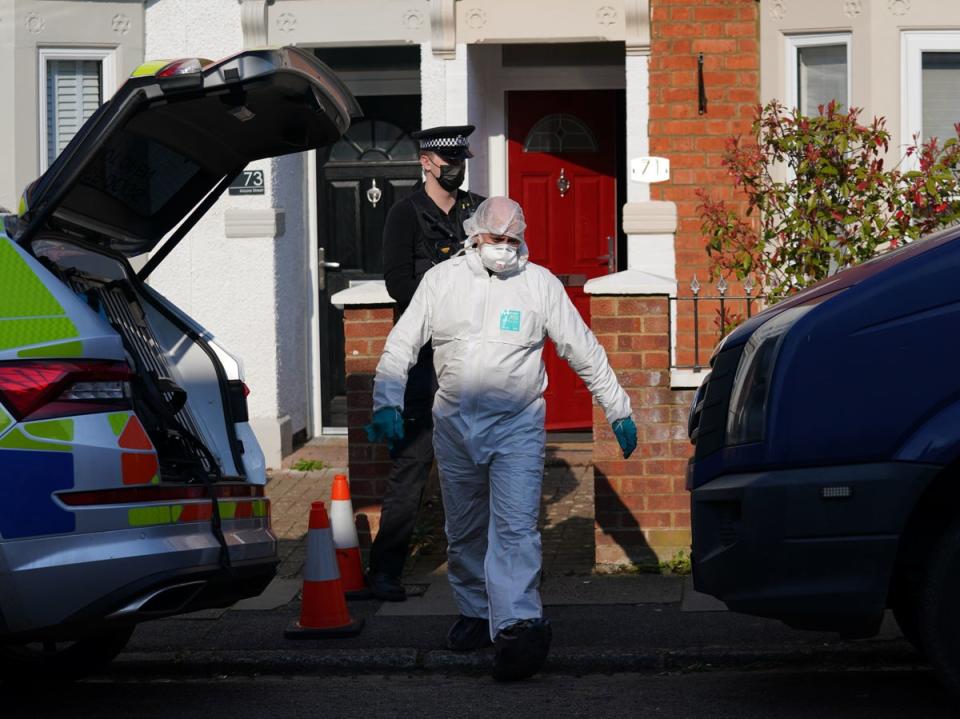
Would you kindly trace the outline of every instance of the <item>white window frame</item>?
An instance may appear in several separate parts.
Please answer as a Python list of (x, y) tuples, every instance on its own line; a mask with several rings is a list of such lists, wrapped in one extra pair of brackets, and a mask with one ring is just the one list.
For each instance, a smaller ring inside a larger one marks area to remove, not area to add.
[(849, 106), (854, 106), (852, 91), (852, 33), (848, 32), (840, 33), (785, 35), (785, 48), (786, 52), (785, 63), (786, 72), (785, 103), (788, 108), (798, 108), (799, 96), (799, 64), (799, 48), (832, 45), (845, 45), (846, 49), (847, 84), (847, 105), (843, 110), (849, 110)]
[[(922, 133), (922, 111), (923, 107), (922, 88), (922, 52), (960, 52), (960, 30), (945, 30), (943, 31), (902, 31), (901, 36), (901, 151), (905, 151), (908, 146), (912, 144), (914, 134)], [(919, 160), (915, 156), (905, 159), (909, 169), (917, 169)]]
[(38, 49), (38, 96), (39, 112), (38, 117), (39, 143), (39, 163), (40, 173), (45, 172), (48, 167), (47, 118), (47, 72), (48, 62), (52, 60), (92, 60), (101, 62), (101, 102), (106, 102), (117, 89), (117, 48), (43, 47)]

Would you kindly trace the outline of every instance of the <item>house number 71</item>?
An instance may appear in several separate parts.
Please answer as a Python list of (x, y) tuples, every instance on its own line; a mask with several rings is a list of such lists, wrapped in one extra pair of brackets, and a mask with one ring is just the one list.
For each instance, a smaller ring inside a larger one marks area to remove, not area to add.
[(670, 176), (670, 163), (669, 159), (661, 157), (649, 156), (651, 157), (638, 157), (631, 160), (631, 180), (637, 182), (653, 183), (667, 181)]

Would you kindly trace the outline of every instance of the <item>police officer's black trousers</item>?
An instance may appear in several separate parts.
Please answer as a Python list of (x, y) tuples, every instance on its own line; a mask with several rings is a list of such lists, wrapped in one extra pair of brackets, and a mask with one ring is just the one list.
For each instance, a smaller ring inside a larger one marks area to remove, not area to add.
[(414, 528), (422, 494), (434, 460), (431, 411), (436, 385), (431, 349), (428, 344), (420, 354), (417, 364), (411, 369), (405, 395), (404, 438), (391, 453), (393, 461), (381, 510), (380, 526), (371, 548), (369, 568), (371, 572), (381, 572), (398, 579), (402, 573)]

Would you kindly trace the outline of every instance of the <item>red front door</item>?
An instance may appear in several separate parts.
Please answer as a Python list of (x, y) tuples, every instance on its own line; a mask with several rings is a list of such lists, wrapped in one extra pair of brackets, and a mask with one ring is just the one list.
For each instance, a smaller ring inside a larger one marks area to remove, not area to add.
[[(610, 91), (526, 91), (508, 93), (508, 131), (509, 195), (522, 205), (527, 223), (526, 237), (532, 262), (545, 266), (563, 279), (570, 297), (588, 325), (590, 321), (589, 298), (583, 291), (584, 281), (608, 273), (608, 257), (616, 239), (616, 173), (617, 151), (616, 94)], [(586, 387), (563, 360), (559, 359), (549, 341), (544, 353), (548, 378), (546, 427), (551, 430), (591, 428), (592, 424), (591, 397)]]

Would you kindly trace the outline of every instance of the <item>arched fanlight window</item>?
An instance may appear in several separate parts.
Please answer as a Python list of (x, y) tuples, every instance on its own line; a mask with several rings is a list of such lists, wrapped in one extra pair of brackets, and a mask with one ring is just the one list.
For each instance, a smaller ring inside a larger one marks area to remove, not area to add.
[(349, 128), (346, 134), (331, 148), (328, 162), (359, 162), (416, 161), (418, 157), (418, 145), (400, 128), (388, 122), (376, 120), (363, 120)]
[(564, 113), (558, 113), (545, 116), (534, 125), (525, 139), (523, 148), (524, 152), (533, 152), (552, 153), (556, 154), (578, 152), (598, 152), (598, 144), (594, 135), (588, 126), (575, 116)]

